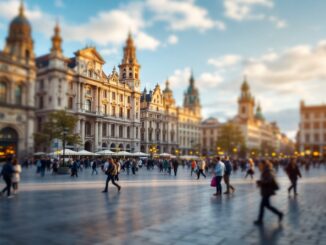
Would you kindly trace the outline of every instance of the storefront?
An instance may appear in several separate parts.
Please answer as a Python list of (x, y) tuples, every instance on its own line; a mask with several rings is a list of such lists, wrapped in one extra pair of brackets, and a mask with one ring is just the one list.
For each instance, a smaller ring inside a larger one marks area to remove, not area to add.
[(5, 160), (8, 155), (14, 155), (17, 153), (18, 147), (18, 136), (17, 131), (9, 127), (7, 127), (0, 130), (0, 162)]

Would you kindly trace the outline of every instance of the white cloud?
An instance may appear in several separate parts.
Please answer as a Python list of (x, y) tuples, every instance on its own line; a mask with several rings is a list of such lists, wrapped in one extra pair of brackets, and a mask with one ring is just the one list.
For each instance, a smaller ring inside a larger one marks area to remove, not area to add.
[(188, 67), (187, 67), (183, 69), (178, 69), (174, 71), (174, 72), (169, 78), (171, 88), (174, 89), (184, 88), (189, 84), (189, 80), (191, 75), (191, 69)]
[(118, 53), (118, 49), (115, 47), (113, 48), (106, 48), (102, 49), (99, 51), (102, 55), (106, 55), (109, 56), (114, 55)]
[(167, 40), (167, 43), (172, 45), (177, 44), (179, 40), (177, 36), (175, 35), (170, 35)]
[(228, 67), (233, 66), (241, 61), (242, 57), (238, 55), (233, 54), (229, 54), (218, 58), (211, 58), (208, 60), (208, 64), (210, 64), (218, 68), (224, 68)]
[(158, 40), (143, 32), (139, 32), (136, 36), (135, 40), (137, 48), (142, 49), (154, 50), (158, 47), (160, 43)]
[(237, 21), (250, 20), (265, 20), (269, 21), (274, 24), (276, 28), (281, 29), (287, 27), (287, 22), (275, 16), (270, 16), (263, 13), (258, 13), (257, 8), (264, 9), (270, 9), (274, 7), (274, 3), (273, 0), (224, 0), (225, 15), (229, 18)]
[(205, 90), (213, 88), (219, 85), (223, 80), (223, 78), (219, 73), (215, 72), (213, 73), (205, 72), (200, 75), (196, 84), (198, 87)]
[[(307, 81), (326, 80), (326, 41), (323, 41), (314, 46), (304, 45), (296, 46), (288, 49), (282, 52), (278, 55), (274, 54), (273, 53), (267, 56), (263, 54), (260, 58), (248, 60), (244, 69), (244, 73), (249, 75), (253, 79), (264, 83), (276, 85), (277, 84), (292, 83), (302, 81)], [(324, 81), (324, 86), (326, 90), (326, 84)], [(265, 58), (269, 56), (271, 58)]]
[(147, 0), (146, 7), (152, 11), (155, 15), (155, 20), (163, 21), (168, 23), (170, 29), (179, 31), (188, 29), (192, 28), (201, 30), (202, 31), (214, 28), (224, 30), (225, 26), (223, 22), (214, 20), (209, 17), (206, 9), (196, 5), (194, 0), (185, 0), (181, 1), (175, 0)]

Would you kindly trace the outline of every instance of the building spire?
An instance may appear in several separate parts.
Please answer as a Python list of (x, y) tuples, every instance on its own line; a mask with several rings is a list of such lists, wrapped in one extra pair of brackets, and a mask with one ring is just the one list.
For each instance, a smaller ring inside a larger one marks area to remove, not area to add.
[(62, 47), (61, 49), (62, 39), (60, 33), (60, 29), (59, 22), (57, 19), (56, 24), (54, 30), (54, 36), (52, 38), (52, 44), (51, 53), (57, 54), (58, 55), (62, 55)]
[(19, 12), (19, 16), (24, 16), (24, 9), (25, 11), (24, 6), (23, 0), (20, 1)]

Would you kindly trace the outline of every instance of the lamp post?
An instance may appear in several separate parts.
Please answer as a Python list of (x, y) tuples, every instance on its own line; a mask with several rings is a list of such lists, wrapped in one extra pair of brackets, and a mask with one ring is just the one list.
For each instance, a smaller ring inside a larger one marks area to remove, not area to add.
[(63, 166), (65, 166), (65, 151), (66, 141), (66, 137), (68, 132), (68, 128), (65, 127), (63, 130)]

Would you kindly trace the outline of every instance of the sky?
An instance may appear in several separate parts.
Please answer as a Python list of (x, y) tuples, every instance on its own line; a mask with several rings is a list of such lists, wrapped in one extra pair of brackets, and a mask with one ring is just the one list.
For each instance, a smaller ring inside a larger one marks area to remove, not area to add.
[[(203, 117), (216, 117), (221, 123), (237, 114), (237, 101), (244, 76), (246, 76), (257, 104), (260, 102), (265, 118), (270, 121), (277, 121), (282, 131), (293, 139), (298, 128), (299, 118), (299, 104), (302, 99), (307, 105), (326, 103), (326, 31), (325, 18), (326, 0), (142, 0), (98, 0), (94, 1), (80, 0), (25, 0), (26, 14), (32, 25), (32, 31), (35, 52), (37, 56), (49, 53), (54, 26), (56, 21), (61, 24), (64, 54), (72, 58), (74, 51), (90, 45), (95, 46), (106, 61), (104, 71), (108, 73), (121, 62), (123, 45), (130, 30), (136, 42), (138, 60), (141, 65), (141, 78), (142, 88), (152, 89), (157, 84), (164, 86), (165, 80), (169, 79), (178, 105), (182, 105), (183, 97), (191, 72), (193, 72), (201, 98)], [(4, 46), (9, 23), (18, 13), (19, 0), (0, 0), (0, 49)]]

